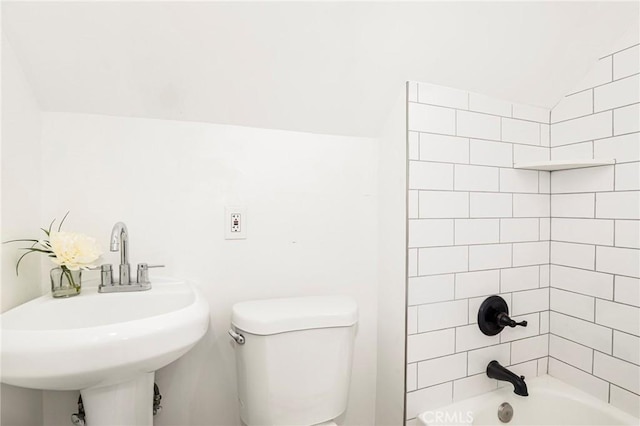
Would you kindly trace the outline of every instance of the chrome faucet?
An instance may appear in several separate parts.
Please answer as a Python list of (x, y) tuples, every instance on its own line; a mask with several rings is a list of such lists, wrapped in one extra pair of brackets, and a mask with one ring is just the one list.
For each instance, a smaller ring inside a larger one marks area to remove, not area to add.
[(149, 280), (148, 269), (153, 268), (162, 267), (165, 265), (149, 265), (145, 263), (138, 264), (136, 281), (132, 281), (130, 275), (129, 252), (129, 237), (126, 225), (122, 222), (117, 222), (113, 227), (110, 239), (110, 252), (120, 251), (119, 282), (114, 282), (113, 277), (112, 264), (104, 264), (99, 267), (101, 274), (101, 283), (98, 289), (100, 293), (123, 292), (149, 290), (152, 284)]
[(123, 222), (117, 222), (112, 229), (111, 236), (110, 251), (113, 252), (120, 251), (119, 280), (119, 285), (127, 285), (131, 284), (130, 278), (129, 251), (129, 239), (127, 227)]

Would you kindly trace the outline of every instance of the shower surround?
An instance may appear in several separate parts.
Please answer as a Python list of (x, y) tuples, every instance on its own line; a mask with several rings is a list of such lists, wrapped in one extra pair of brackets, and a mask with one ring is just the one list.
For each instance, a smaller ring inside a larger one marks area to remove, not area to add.
[(639, 70), (640, 47), (635, 40), (622, 44), (601, 58), (575, 92), (565, 97), (551, 112), (551, 159), (616, 159), (616, 165), (553, 172), (551, 176), (551, 233), (549, 374), (575, 386), (636, 416), (640, 416), (640, 170), (640, 79)]
[[(527, 378), (548, 373), (638, 417), (640, 409), (640, 242), (640, 170), (638, 41), (629, 41), (602, 57), (587, 77), (551, 111), (490, 98), (450, 88), (412, 82), (408, 86), (408, 268), (406, 420), (411, 424), (418, 413), (495, 389), (501, 384), (487, 378), (484, 369), (493, 358)], [(483, 336), (476, 325), (478, 305), (491, 293), (504, 296), (515, 319), (528, 321), (528, 328), (507, 329), (498, 336)], [(548, 160), (614, 159), (615, 165), (551, 172), (513, 169), (513, 164)]]
[[(410, 83), (408, 110), (408, 156), (409, 160), (408, 205), (408, 263), (407, 420), (415, 418), (420, 412), (495, 389), (499, 384), (485, 375), (485, 367), (494, 358), (518, 374), (530, 377), (546, 373), (548, 360), (549, 298), (550, 172), (513, 169), (513, 161), (549, 160), (549, 111), (489, 98), (473, 93), (420, 83)], [(491, 294), (499, 294), (509, 303), (511, 316), (518, 321), (526, 320), (529, 326), (505, 330), (499, 335), (489, 337), (482, 334), (477, 325), (477, 312), (481, 302)]]

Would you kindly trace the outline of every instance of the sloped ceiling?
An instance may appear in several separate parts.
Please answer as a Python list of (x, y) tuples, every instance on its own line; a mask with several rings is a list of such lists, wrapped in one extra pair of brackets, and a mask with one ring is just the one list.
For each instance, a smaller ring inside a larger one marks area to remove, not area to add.
[(154, 2), (2, 2), (3, 32), (16, 52), (43, 110), (196, 121), (357, 136), (376, 136), (392, 102), (405, 80), (424, 81), (473, 91), (508, 100), (550, 108), (571, 89), (603, 52), (628, 28), (638, 23), (639, 2), (470, 2), (386, 3)]

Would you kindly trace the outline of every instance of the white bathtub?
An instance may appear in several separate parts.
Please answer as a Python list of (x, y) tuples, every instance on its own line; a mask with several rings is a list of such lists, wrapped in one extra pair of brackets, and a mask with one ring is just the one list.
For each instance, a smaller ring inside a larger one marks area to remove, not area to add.
[[(545, 375), (527, 381), (529, 397), (522, 397), (514, 394), (512, 385), (508, 384), (504, 387), (488, 393), (471, 398), (434, 410), (422, 413), (415, 422), (419, 426), (452, 425), (563, 425), (640, 425), (640, 420), (586, 393), (552, 377)], [(513, 419), (508, 423), (502, 423), (497, 417), (498, 407), (504, 402), (508, 402), (513, 408)]]

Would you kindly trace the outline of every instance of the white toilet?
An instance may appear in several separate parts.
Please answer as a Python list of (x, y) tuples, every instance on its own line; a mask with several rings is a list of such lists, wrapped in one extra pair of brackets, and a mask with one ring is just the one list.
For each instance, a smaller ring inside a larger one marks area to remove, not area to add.
[(346, 410), (350, 380), (354, 337), (358, 315), (358, 306), (353, 298), (338, 296), (326, 296), (249, 301), (235, 304), (232, 309), (232, 329), (229, 333), (236, 341), (235, 348), (241, 420), (248, 426), (291, 426), (336, 425), (332, 421)]

